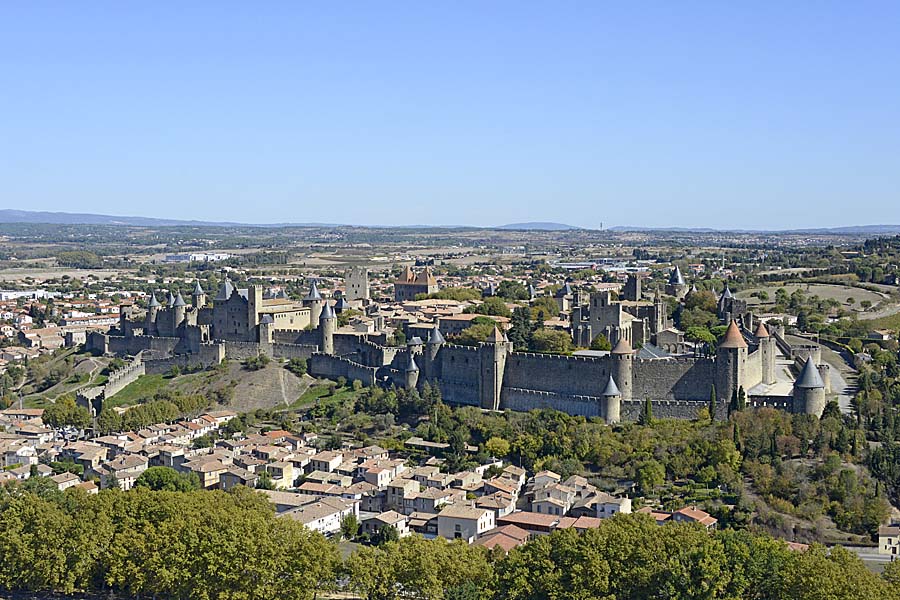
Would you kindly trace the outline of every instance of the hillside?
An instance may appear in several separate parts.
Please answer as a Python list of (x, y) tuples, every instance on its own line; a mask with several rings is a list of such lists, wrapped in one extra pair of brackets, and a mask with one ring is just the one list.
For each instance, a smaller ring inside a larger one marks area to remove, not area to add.
[(166, 391), (204, 395), (212, 401), (221, 400), (222, 406), (238, 412), (246, 412), (262, 409), (285, 407), (293, 403), (304, 393), (314, 380), (307, 376), (300, 378), (285, 369), (281, 363), (274, 362), (259, 370), (247, 370), (239, 362), (229, 361), (216, 369), (177, 375), (144, 375), (111, 398), (107, 406), (124, 406), (136, 404), (151, 398), (158, 393)]

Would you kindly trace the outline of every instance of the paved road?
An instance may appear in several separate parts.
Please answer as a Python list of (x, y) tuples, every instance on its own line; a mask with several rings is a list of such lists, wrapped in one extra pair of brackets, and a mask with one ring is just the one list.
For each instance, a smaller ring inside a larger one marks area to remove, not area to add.
[(879, 554), (876, 548), (855, 546), (843, 546), (848, 550), (856, 554), (866, 565), (869, 569), (879, 574), (891, 561), (900, 557), (893, 557), (889, 555)]

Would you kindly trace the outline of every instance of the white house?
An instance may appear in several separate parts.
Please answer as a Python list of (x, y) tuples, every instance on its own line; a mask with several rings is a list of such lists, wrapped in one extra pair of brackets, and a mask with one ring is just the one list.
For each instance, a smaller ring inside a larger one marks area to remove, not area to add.
[(474, 542), (479, 536), (495, 527), (495, 515), (492, 510), (452, 504), (442, 510), (438, 515), (438, 535), (447, 539), (462, 539), (469, 543)]
[(900, 524), (894, 524), (887, 526), (881, 526), (878, 532), (879, 536), (878, 553), (893, 556), (900, 556)]

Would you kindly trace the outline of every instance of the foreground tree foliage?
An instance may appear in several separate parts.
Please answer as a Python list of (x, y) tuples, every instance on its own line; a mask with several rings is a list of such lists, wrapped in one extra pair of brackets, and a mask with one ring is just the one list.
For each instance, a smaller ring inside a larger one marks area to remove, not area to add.
[(646, 515), (619, 515), (582, 534), (566, 529), (530, 542), (505, 554), (456, 541), (426, 540), (417, 535), (358, 550), (341, 563), (336, 545), (292, 520), (276, 517), (266, 498), (241, 486), (228, 493), (203, 491), (104, 490), (94, 497), (77, 490), (60, 491), (31, 481), (0, 486), (0, 590), (112, 593), (124, 598), (211, 599), (309, 599), (326, 596), (339, 585), (369, 600), (413, 598), (432, 600), (641, 600), (645, 599), (698, 600), (868, 600), (900, 598), (900, 576), (892, 564), (882, 577), (870, 572), (856, 556), (838, 547), (830, 551), (818, 545), (803, 552), (789, 550), (784, 543), (745, 531), (707, 532), (695, 524), (673, 524), (660, 527)]
[(775, 600), (900, 598), (900, 589), (870, 572), (856, 556), (841, 548), (827, 552), (822, 546), (815, 546), (804, 552), (790, 551), (783, 542), (745, 532), (725, 531), (710, 535), (694, 524), (673, 524), (660, 527), (643, 514), (612, 518), (601, 527), (581, 534), (568, 530), (538, 539), (514, 550), (496, 565), (495, 597), (512, 600), (565, 599), (585, 600), (592, 599), (639, 600), (648, 598), (671, 599), (764, 599)]
[(249, 489), (237, 488), (233, 493), (213, 492), (156, 492), (139, 488), (126, 493), (108, 489), (93, 497), (80, 492), (35, 494), (16, 486), (0, 487), (0, 590), (52, 590), (68, 593), (79, 591), (111, 591), (128, 597), (187, 598), (266, 598), (311, 599), (321, 590), (334, 586), (334, 575), (339, 559), (334, 545), (290, 519), (276, 519), (268, 502)]
[(461, 541), (450, 542), (440, 539), (429, 541), (416, 535), (397, 541), (388, 542), (376, 547), (362, 548), (349, 557), (345, 565), (345, 570), (350, 580), (350, 588), (370, 600), (388, 600), (407, 597), (440, 599), (449, 598), (488, 598), (492, 575), (487, 552), (481, 547), (469, 545)]

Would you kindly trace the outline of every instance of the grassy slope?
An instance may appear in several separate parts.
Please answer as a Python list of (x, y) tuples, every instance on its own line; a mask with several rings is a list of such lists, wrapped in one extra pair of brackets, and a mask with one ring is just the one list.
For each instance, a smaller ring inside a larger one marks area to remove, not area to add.
[[(246, 370), (238, 363), (230, 362), (220, 369), (185, 374), (174, 377), (162, 375), (145, 375), (129, 385), (109, 400), (108, 406), (128, 406), (150, 398), (162, 390), (170, 390), (188, 394), (199, 394), (211, 396), (214, 391), (224, 388), (233, 388), (234, 392), (229, 407), (237, 411), (247, 411), (259, 408), (285, 407), (296, 402), (307, 390), (312, 380), (306, 376), (302, 379), (285, 370), (281, 364), (274, 362), (263, 369), (252, 371)], [(312, 403), (313, 398), (306, 403)]]

